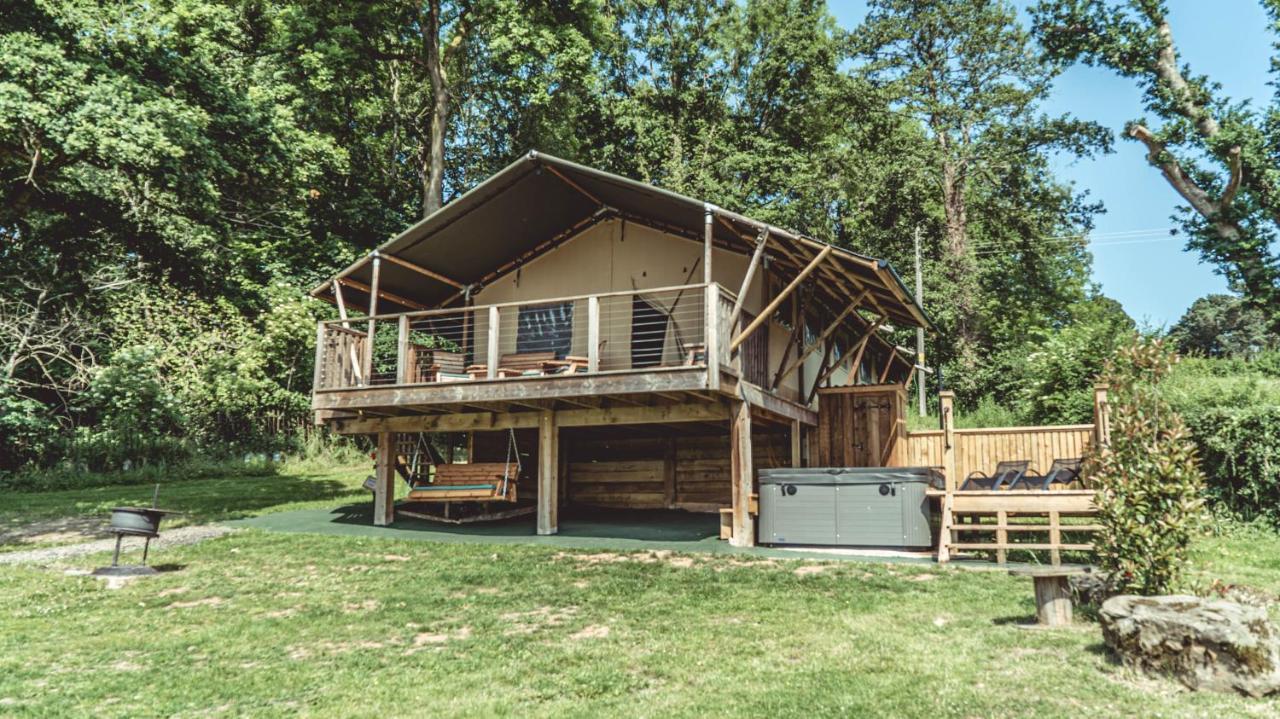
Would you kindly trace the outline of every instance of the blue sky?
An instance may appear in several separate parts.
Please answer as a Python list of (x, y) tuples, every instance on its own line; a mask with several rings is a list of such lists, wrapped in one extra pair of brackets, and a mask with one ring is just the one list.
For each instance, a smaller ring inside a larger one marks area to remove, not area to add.
[[(1057, 82), (1052, 96), (1042, 109), (1052, 115), (1068, 112), (1102, 124), (1117, 133), (1116, 152), (1093, 160), (1061, 161), (1059, 174), (1104, 203), (1107, 212), (1096, 219), (1098, 239), (1093, 246), (1095, 278), (1105, 294), (1121, 302), (1129, 314), (1139, 321), (1162, 327), (1174, 323), (1197, 297), (1226, 290), (1225, 281), (1193, 253), (1185, 252), (1183, 240), (1143, 231), (1173, 227), (1172, 216), (1181, 199), (1148, 164), (1140, 143), (1118, 138), (1126, 121), (1144, 116), (1139, 88), (1133, 80), (1121, 78), (1107, 70), (1078, 66), (1070, 68)], [(1268, 19), (1257, 0), (1169, 0), (1170, 18), (1181, 60), (1222, 85), (1226, 94), (1237, 100), (1251, 98), (1256, 106), (1268, 105), (1272, 94), (1267, 72), (1272, 50)], [(854, 28), (867, 13), (864, 0), (830, 0), (831, 11), (842, 26)], [(1020, 9), (1033, 4), (1024, 0), (1013, 0)]]

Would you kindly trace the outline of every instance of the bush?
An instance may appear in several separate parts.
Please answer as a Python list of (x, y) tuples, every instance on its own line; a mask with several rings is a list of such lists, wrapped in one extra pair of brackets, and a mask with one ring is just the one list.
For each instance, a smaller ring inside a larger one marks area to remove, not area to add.
[(1225, 506), (1244, 519), (1251, 520), (1262, 517), (1280, 526), (1280, 404), (1267, 406), (1216, 407), (1192, 416), (1189, 421), (1192, 433), (1200, 450), (1201, 465), (1207, 477), (1209, 498)]
[(1203, 476), (1196, 462), (1196, 448), (1182, 419), (1161, 397), (1161, 385), (1177, 360), (1161, 340), (1138, 338), (1119, 349), (1103, 376), (1111, 386), (1111, 446), (1093, 449), (1087, 459), (1085, 475), (1098, 490), (1100, 531), (1096, 543), (1100, 566), (1117, 579), (1122, 591), (1151, 595), (1169, 592), (1180, 583), (1191, 543), (1203, 515)]
[(6, 384), (0, 384), (0, 472), (15, 469), (26, 463), (39, 460), (54, 443), (61, 427), (43, 404), (35, 400), (27, 398), (14, 391)]

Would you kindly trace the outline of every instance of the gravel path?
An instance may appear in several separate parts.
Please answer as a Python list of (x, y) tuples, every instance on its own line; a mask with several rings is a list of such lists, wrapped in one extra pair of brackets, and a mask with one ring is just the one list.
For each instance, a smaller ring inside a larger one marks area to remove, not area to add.
[[(81, 543), (26, 551), (0, 553), (0, 565), (26, 563), (49, 563), (90, 554), (113, 551), (116, 539), (110, 538)], [(172, 547), (197, 543), (205, 540), (219, 537), (234, 531), (233, 528), (220, 525), (203, 525), (182, 527), (162, 532), (160, 536), (151, 542), (152, 552), (159, 551)], [(140, 551), (144, 541), (140, 538), (126, 537), (122, 546), (122, 553)]]

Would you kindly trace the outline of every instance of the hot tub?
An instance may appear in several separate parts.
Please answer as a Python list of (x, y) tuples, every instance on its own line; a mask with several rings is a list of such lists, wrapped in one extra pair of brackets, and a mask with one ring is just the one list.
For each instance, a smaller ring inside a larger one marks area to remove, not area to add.
[(932, 546), (932, 511), (925, 491), (931, 486), (942, 488), (941, 474), (929, 467), (902, 468), (830, 468), (764, 469), (759, 472), (759, 541), (764, 544), (880, 547), (897, 548), (927, 548)]

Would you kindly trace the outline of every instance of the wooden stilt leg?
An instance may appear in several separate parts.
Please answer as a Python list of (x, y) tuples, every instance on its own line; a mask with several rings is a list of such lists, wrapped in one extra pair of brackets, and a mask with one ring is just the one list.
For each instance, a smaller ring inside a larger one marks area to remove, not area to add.
[(538, 488), (537, 493), (537, 534), (542, 535), (556, 534), (558, 530), (558, 483), (557, 479), (559, 442), (554, 412), (544, 411), (539, 416)]
[(731, 469), (733, 516), (733, 532), (730, 542), (733, 546), (748, 547), (755, 545), (755, 532), (754, 519), (750, 513), (750, 498), (753, 491), (754, 473), (752, 452), (750, 405), (745, 402), (735, 402), (731, 420), (730, 440), (731, 444)]
[(394, 523), (394, 499), (395, 489), (394, 482), (395, 440), (396, 434), (391, 432), (380, 432), (377, 436), (376, 481), (374, 503), (374, 524), (378, 526), (386, 526)]

